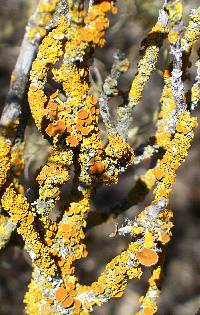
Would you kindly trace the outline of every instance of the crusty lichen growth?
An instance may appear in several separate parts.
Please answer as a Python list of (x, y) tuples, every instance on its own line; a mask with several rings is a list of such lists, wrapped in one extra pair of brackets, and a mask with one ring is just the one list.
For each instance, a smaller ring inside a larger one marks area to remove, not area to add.
[[(12, 180), (15, 187), (20, 193), (24, 193), (24, 189), (20, 183), (19, 179), (24, 169), (24, 165), (25, 161), (24, 156), (24, 132), (26, 123), (28, 119), (28, 113), (26, 110), (22, 115), (22, 110), (28, 83), (29, 72), (38, 47), (42, 38), (46, 35), (47, 27), (55, 12), (58, 0), (40, 0), (38, 5), (34, 13), (30, 18), (28, 22), (17, 61), (11, 77), (10, 85), (4, 109), (0, 121), (0, 146), (2, 149), (0, 156), (0, 184), (1, 194), (5, 185), (8, 185)], [(2, 233), (0, 237), (1, 246), (3, 247), (8, 242), (13, 230), (15, 229), (15, 225), (9, 217), (0, 211), (1, 212), (0, 216), (1, 222), (0, 226)], [(3, 231), (5, 231), (6, 237), (3, 236)]]
[(60, 0), (40, 0), (34, 17), (34, 24), (32, 25), (31, 23), (28, 25), (27, 36), (29, 40), (34, 42), (40, 38), (42, 38), (46, 35), (47, 31), (47, 27), (50, 22), (51, 21), (57, 5), (59, 1)]
[(0, 154), (0, 162), (1, 160), (0, 167), (0, 187), (2, 187), (5, 183), (7, 178), (7, 174), (10, 169), (10, 163), (11, 147), (11, 143), (8, 139), (8, 142), (4, 137), (0, 136), (0, 149), (1, 147)]
[(136, 315), (151, 315), (156, 314), (156, 313), (158, 309), (156, 301), (160, 294), (159, 285), (159, 283), (161, 275), (161, 266), (158, 266), (153, 269), (152, 275), (148, 282), (149, 286), (146, 295), (141, 297), (140, 300), (141, 305), (140, 306), (140, 311), (135, 314)]
[(131, 86), (129, 93), (128, 99), (128, 103), (125, 107), (118, 110), (118, 128), (123, 136), (125, 137), (127, 133), (128, 128), (130, 124), (130, 117), (133, 110), (139, 103), (141, 100), (144, 89), (146, 84), (149, 80), (153, 72), (156, 68), (156, 65), (159, 55), (160, 48), (169, 30), (168, 27), (168, 17), (165, 6), (160, 10), (157, 23), (155, 24), (145, 40), (143, 40), (142, 45), (141, 54), (142, 56), (138, 63), (138, 67), (137, 72)]
[(10, 238), (11, 234), (15, 228), (15, 224), (12, 222), (11, 218), (7, 217), (3, 215), (0, 215), (0, 250), (5, 247)]
[[(160, 293), (159, 286), (163, 248), (171, 240), (173, 214), (169, 207), (169, 199), (178, 170), (186, 158), (194, 136), (194, 129), (197, 125), (196, 118), (191, 117), (189, 109), (196, 107), (199, 99), (199, 60), (197, 64), (197, 76), (191, 90), (191, 99), (188, 105), (181, 74), (187, 70), (188, 63), (181, 59), (188, 58), (194, 45), (199, 37), (199, 9), (193, 11), (185, 31), (181, 29), (183, 7), (181, 1), (165, 1), (157, 22), (142, 44), (142, 56), (138, 64), (138, 70), (127, 95), (128, 103), (118, 109), (115, 123), (109, 109), (109, 99), (118, 94), (118, 81), (120, 74), (128, 70), (129, 62), (122, 54), (116, 54), (113, 66), (103, 85), (100, 96), (91, 93), (90, 69), (93, 53), (97, 47), (103, 47), (105, 43), (105, 34), (109, 26), (109, 16), (118, 12), (114, 1), (89, 1), (89, 7), (78, 1), (41, 1), (39, 5), (36, 20), (39, 26), (29, 32), (30, 40), (44, 37), (32, 66), (28, 96), (32, 116), (39, 131), (48, 141), (51, 147), (47, 161), (37, 173), (36, 178), (38, 190), (33, 200), (16, 179), (23, 171), (23, 144), (16, 146), (4, 132), (0, 138), (1, 151), (0, 156), (0, 185), (2, 189), (1, 207), (8, 216), (0, 216), (0, 247), (4, 246), (10, 234), (11, 226), (17, 226), (17, 232), (24, 238), (25, 248), (32, 259), (33, 271), (29, 289), (24, 298), (27, 315), (80, 315), (87, 315), (97, 306), (107, 302), (112, 298), (122, 296), (129, 280), (141, 277), (145, 267), (154, 267), (146, 295), (140, 298), (140, 311), (136, 314), (155, 314), (157, 310), (157, 299)], [(130, 234), (131, 241), (126, 248), (109, 262), (96, 281), (87, 286), (80, 283), (76, 273), (75, 262), (89, 255), (84, 240), (93, 192), (98, 184), (110, 185), (117, 183), (120, 175), (130, 166), (153, 156), (155, 152), (159, 153), (154, 158), (154, 167), (140, 177), (119, 209), (123, 210), (141, 201), (149, 190), (153, 190), (153, 201), (132, 220), (128, 220), (124, 225), (117, 229), (116, 233), (123, 236)], [(153, 145), (144, 146), (144, 153), (135, 157), (134, 150), (126, 140), (132, 111), (140, 101), (146, 84), (156, 67), (161, 45), (165, 39), (169, 41), (172, 60), (166, 66), (163, 75), (163, 86), (158, 117)], [(58, 217), (54, 219), (53, 214), (61, 197), (64, 185), (69, 182), (71, 176), (73, 181), (71, 194), (63, 208), (59, 210)], [(106, 131), (106, 142), (102, 137), (99, 121), (102, 117)], [(14, 122), (6, 131), (15, 129)]]
[(10, 215), (12, 219), (13, 223), (18, 224), (17, 232), (21, 234), (25, 241), (26, 246), (29, 253), (32, 253), (31, 257), (36, 265), (42, 269), (40, 270), (44, 272), (48, 275), (54, 275), (56, 267), (52, 260), (48, 250), (45, 246), (40, 239), (39, 233), (37, 231), (35, 225), (34, 227), (35, 214), (30, 210), (29, 205), (25, 197), (15, 192), (14, 188), (11, 185), (6, 191), (3, 196), (1, 202), (2, 202), (2, 206)]
[(185, 30), (184, 35), (181, 40), (181, 44), (186, 53), (189, 53), (191, 50), (194, 44), (199, 40), (200, 32), (200, 8), (196, 8), (198, 9), (193, 9), (191, 12), (190, 19), (188, 25)]

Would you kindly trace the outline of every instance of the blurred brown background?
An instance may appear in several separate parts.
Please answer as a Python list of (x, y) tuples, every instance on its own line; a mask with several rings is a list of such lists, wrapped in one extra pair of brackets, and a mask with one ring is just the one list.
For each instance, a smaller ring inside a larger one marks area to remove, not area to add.
[[(158, 315), (190, 315), (197, 314), (200, 307), (200, 216), (199, 212), (200, 198), (200, 151), (199, 147), (200, 133), (200, 128), (197, 128), (194, 142), (185, 163), (179, 172), (171, 201), (171, 207), (174, 211), (174, 220), (173, 239), (167, 250), (164, 270), (162, 295), (160, 299)], [(120, 82), (120, 88), (126, 93), (131, 83), (131, 79), (135, 72), (140, 42), (156, 20), (161, 1), (121, 0), (119, 7), (119, 15), (112, 18), (111, 27), (107, 35), (107, 43), (104, 49), (97, 51), (95, 55), (95, 65), (100, 78), (104, 79), (112, 64), (113, 54), (117, 49), (121, 49), (131, 61), (131, 67), (129, 72), (123, 76)], [(0, 0), (0, 105), (2, 110), (8, 88), (10, 75), (16, 60), (27, 20), (37, 1), (33, 0)], [(24, 315), (23, 297), (31, 276), (31, 266), (29, 258), (23, 250), (23, 242), (13, 235), (10, 243), (5, 250), (0, 253), (0, 315)], [(146, 203), (142, 203), (112, 221), (88, 231), (86, 237), (89, 253), (88, 258), (77, 264), (77, 273), (83, 283), (88, 284), (98, 276), (106, 263), (126, 246), (128, 240), (118, 236), (113, 239), (109, 238), (109, 234), (114, 231), (114, 222), (122, 223), (126, 217), (132, 218)], [(153, 122), (155, 118), (162, 86), (162, 74), (166, 53), (162, 48), (157, 70), (146, 87), (143, 99), (133, 116), (133, 126), (129, 136), (130, 143), (134, 146), (146, 141), (154, 133)], [(133, 315), (137, 310), (139, 296), (145, 292), (149, 271), (147, 271), (140, 281), (131, 280), (122, 299), (115, 299), (102, 307), (94, 310), (95, 315)], [(142, 165), (132, 168), (121, 179), (118, 185), (111, 187), (98, 187), (92, 206), (100, 211), (104, 211), (123, 197), (134, 184), (136, 174), (141, 174), (148, 165), (144, 163)], [(34, 124), (30, 121), (26, 135), (27, 139), (26, 156), (27, 161), (25, 178), (27, 187), (33, 183), (34, 172), (45, 159), (47, 150), (47, 146), (35, 129)], [(187, 0), (185, 4), (185, 22), (191, 7), (196, 8), (200, 0), (192, 1)], [(118, 104), (122, 101), (119, 97), (111, 105), (113, 112)], [(191, 70), (191, 80), (194, 76), (195, 70), (194, 66)], [(94, 89), (98, 87), (98, 80), (92, 84)], [(197, 56), (194, 52), (191, 60), (196, 61)], [(186, 82), (186, 89), (190, 83)]]

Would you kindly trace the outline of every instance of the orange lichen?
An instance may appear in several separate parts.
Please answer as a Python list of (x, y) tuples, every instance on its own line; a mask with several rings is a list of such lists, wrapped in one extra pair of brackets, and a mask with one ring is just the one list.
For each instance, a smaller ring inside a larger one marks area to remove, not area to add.
[(28, 26), (27, 36), (30, 41), (38, 40), (40, 38), (45, 36), (46, 34), (46, 25), (51, 21), (53, 14), (54, 10), (55, 11), (57, 3), (60, 1), (58, 0), (49, 0), (48, 3), (44, 0), (43, 0), (39, 2), (35, 15), (35, 25), (34, 22), (32, 26), (31, 22)]
[(6, 140), (4, 137), (0, 136), (0, 149), (1, 147), (0, 154), (0, 162), (1, 160), (0, 167), (0, 186), (1, 188), (4, 184), (7, 178), (7, 174), (10, 169), (11, 165), (10, 161), (11, 149), (11, 142)]
[[(59, 301), (64, 308), (70, 307), (74, 302), (74, 289), (73, 291), (74, 285), (72, 284), (73, 286), (70, 285), (70, 282), (68, 285), (68, 289), (66, 289), (63, 287), (58, 288), (55, 294), (55, 298)], [(73, 290), (70, 290), (71, 289)]]
[(78, 137), (72, 136), (68, 136), (67, 139), (66, 139), (69, 144), (73, 147), (74, 147), (78, 146), (79, 142), (77, 138)]
[(157, 169), (153, 169), (155, 170), (153, 171), (155, 176), (156, 176), (156, 179), (160, 180), (162, 178), (166, 175), (163, 169), (159, 168), (155, 168)]
[[(186, 157), (194, 135), (193, 130), (198, 124), (183, 107), (179, 112), (177, 99), (172, 80), (177, 66), (172, 63), (164, 72), (164, 86), (160, 100), (161, 106), (153, 145), (148, 145), (152, 151), (148, 158), (156, 151), (154, 167), (141, 176), (125, 202), (125, 206), (131, 206), (140, 200), (140, 193), (148, 192), (154, 185), (153, 200), (132, 222), (128, 220), (125, 226), (116, 229), (116, 234), (123, 235), (130, 233), (131, 240), (127, 247), (109, 262), (96, 281), (87, 286), (80, 284), (75, 273), (76, 261), (88, 256), (87, 249), (84, 243), (85, 233), (93, 193), (98, 183), (109, 184), (117, 183), (121, 174), (136, 161), (133, 149), (126, 140), (126, 135), (124, 131), (129, 123), (132, 109), (140, 102), (145, 85), (156, 66), (162, 41), (167, 37), (172, 46), (178, 43), (180, 34), (173, 28), (182, 19), (182, 6), (179, 1), (167, 3), (161, 11), (157, 22), (142, 45), (142, 57), (138, 64), (138, 69), (128, 94), (128, 105), (120, 106), (116, 116), (118, 123), (112, 122), (113, 116), (107, 107), (110, 97), (118, 94), (118, 89), (111, 94), (113, 88), (117, 83), (107, 80), (100, 93), (93, 90), (90, 68), (93, 50), (105, 44), (105, 32), (109, 25), (108, 13), (116, 13), (115, 1), (98, 1), (89, 5), (88, 12), (83, 9), (80, 1), (76, 2), (69, 0), (67, 9), (58, 0), (42, 1), (38, 8), (37, 27), (29, 32), (30, 39), (41, 38), (48, 32), (40, 45), (30, 73), (30, 85), (28, 97), (33, 118), (38, 129), (49, 142), (51, 147), (46, 163), (41, 167), (36, 176), (38, 191), (32, 203), (31, 189), (26, 191), (27, 199), (24, 195), (24, 189), (13, 176), (19, 176), (23, 169), (23, 146), (12, 145), (15, 141), (14, 137), (0, 137), (1, 150), (0, 155), (0, 184), (6, 191), (2, 190), (2, 207), (9, 217), (0, 216), (0, 238), (10, 221), (17, 226), (17, 231), (24, 239), (26, 248), (33, 261), (33, 278), (25, 298), (27, 312), (31, 315), (55, 315), (67, 313), (74, 315), (88, 315), (95, 305), (100, 305), (113, 297), (118, 298), (122, 296), (129, 279), (140, 278), (143, 272), (143, 266), (154, 266), (146, 296), (140, 298), (141, 307), (137, 315), (152, 315), (157, 311), (156, 299), (159, 295), (158, 283), (160, 278), (161, 270), (159, 263), (162, 253), (162, 247), (169, 242), (172, 234), (172, 212), (166, 208), (169, 202), (169, 196), (176, 178), (176, 172)], [(183, 51), (187, 52), (197, 39), (199, 14), (194, 12), (180, 42)], [(73, 172), (73, 180), (71, 193), (65, 201), (65, 186), (68, 181)], [(99, 121), (107, 114), (109, 123), (105, 123), (107, 138), (103, 135)], [(128, 71), (128, 61), (123, 64), (120, 72)], [(197, 98), (198, 90), (193, 86), (194, 97)], [(54, 18), (50, 26), (47, 25), (55, 12)], [(5, 134), (8, 136), (12, 128), (7, 128)], [(137, 155), (140, 160), (148, 157)], [(114, 64), (111, 74), (116, 70)], [(20, 122), (16, 121), (15, 130)], [(121, 204), (117, 212), (121, 212)], [(114, 81), (118, 79), (114, 74)], [(56, 9), (58, 2), (60, 6)]]
[(150, 266), (155, 265), (158, 261), (158, 254), (153, 250), (148, 248), (144, 248), (143, 250), (137, 253), (136, 252), (136, 256), (140, 263), (145, 266)]
[(48, 126), (45, 130), (48, 135), (53, 137), (57, 135), (58, 134), (63, 133), (65, 131), (66, 127), (65, 123), (61, 120), (60, 120), (58, 121), (57, 121), (56, 125), (50, 124)]
[[(179, 127), (179, 132), (177, 132), (172, 140), (167, 143), (166, 148), (166, 152), (163, 157), (159, 164), (159, 176), (160, 182), (155, 190), (156, 199), (160, 199), (160, 197), (168, 196), (171, 191), (171, 187), (175, 180), (176, 174), (175, 172), (181, 164), (187, 154), (189, 148), (192, 140), (194, 136), (192, 129), (196, 127), (197, 123), (195, 118), (190, 118), (190, 113), (187, 111), (179, 115), (179, 119), (177, 124)], [(163, 178), (163, 173), (165, 175)], [(187, 134), (186, 132), (187, 129)]]
[(145, 307), (144, 310), (144, 315), (151, 315), (155, 314), (155, 312), (154, 308), (149, 306), (150, 307)]
[(146, 83), (150, 77), (151, 73), (155, 70), (155, 66), (158, 58), (159, 52), (159, 48), (167, 33), (167, 25), (164, 25), (159, 22), (157, 22), (155, 26), (152, 29), (148, 36), (145, 44), (147, 45), (143, 56), (141, 60), (139, 61), (138, 66), (138, 72), (134, 80), (133, 80), (131, 88), (129, 94), (129, 100), (132, 107), (136, 106), (139, 102), (142, 96), (142, 93), (144, 89), (144, 87)]
[(163, 244), (167, 244), (170, 240), (170, 235), (167, 233), (161, 233), (160, 239), (162, 243)]
[(58, 288), (55, 294), (55, 296), (57, 300), (62, 302), (64, 298), (65, 299), (68, 295), (68, 294), (67, 290), (63, 287), (59, 287), (61, 288)]
[(78, 112), (78, 116), (80, 119), (84, 119), (83, 120), (88, 118), (88, 114), (87, 111), (86, 111), (83, 109)]
[(16, 193), (11, 185), (6, 191), (3, 196), (1, 201), (4, 209), (8, 211), (12, 218), (13, 222), (19, 224), (18, 231), (23, 237), (27, 243), (27, 247), (31, 249), (34, 253), (35, 257), (35, 264), (42, 270), (49, 275), (54, 275), (56, 267), (53, 262), (49, 254), (49, 250), (40, 242), (40, 238), (37, 231), (35, 230), (34, 223), (34, 216), (30, 210), (30, 207), (25, 197), (20, 194)]
[(94, 164), (90, 166), (90, 170), (91, 174), (102, 174), (104, 172), (105, 168), (104, 164), (100, 161), (99, 162), (95, 162)]

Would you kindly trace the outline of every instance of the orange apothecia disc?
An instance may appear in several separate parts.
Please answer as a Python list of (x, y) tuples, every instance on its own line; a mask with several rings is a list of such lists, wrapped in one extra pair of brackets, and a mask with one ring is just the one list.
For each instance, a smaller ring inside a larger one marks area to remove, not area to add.
[(69, 136), (68, 135), (67, 140), (70, 144), (72, 147), (76, 147), (79, 143), (78, 139), (74, 136)]
[(83, 110), (85, 109), (82, 109), (78, 112), (78, 116), (80, 119), (84, 119), (83, 120), (88, 118), (89, 115), (88, 115), (87, 111)]
[(105, 168), (104, 163), (100, 161), (99, 161), (97, 162), (96, 162), (92, 165), (90, 167), (90, 173), (93, 174), (102, 174), (104, 172)]
[(67, 291), (64, 287), (60, 287), (56, 292), (55, 296), (58, 301), (62, 301), (64, 299), (68, 296), (68, 292)]
[(144, 315), (151, 315), (155, 314), (155, 312), (153, 308), (149, 306), (150, 307), (145, 307), (144, 310)]
[(161, 236), (161, 240), (162, 244), (167, 244), (170, 240), (170, 235), (167, 233), (162, 233)]
[(157, 253), (154, 250), (145, 248), (141, 251), (136, 253), (136, 256), (140, 263), (145, 266), (150, 266), (154, 265), (158, 262), (158, 258), (159, 258)]

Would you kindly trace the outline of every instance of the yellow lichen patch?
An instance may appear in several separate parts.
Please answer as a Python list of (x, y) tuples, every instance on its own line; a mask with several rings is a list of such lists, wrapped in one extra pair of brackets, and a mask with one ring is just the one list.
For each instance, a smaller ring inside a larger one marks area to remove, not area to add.
[(171, 139), (171, 135), (170, 128), (168, 128), (169, 123), (172, 119), (173, 121), (173, 116), (175, 112), (176, 107), (173, 95), (172, 86), (171, 88), (170, 72), (167, 68), (164, 72), (164, 84), (165, 84), (163, 89), (160, 101), (161, 103), (161, 110), (158, 117), (156, 136), (156, 142), (159, 146), (160, 147), (166, 148)]
[(183, 36), (181, 39), (181, 44), (184, 49), (185, 49), (186, 53), (189, 53), (191, 50), (194, 44), (198, 41), (200, 34), (200, 29), (199, 25), (200, 19), (200, 8), (196, 8), (198, 9), (192, 11), (191, 14), (188, 26), (186, 28)]
[[(67, 284), (68, 275), (73, 274), (74, 272), (73, 262), (76, 260), (87, 256), (86, 246), (80, 242), (85, 236), (83, 230), (86, 224), (84, 218), (89, 209), (90, 196), (91, 192), (90, 190), (86, 190), (82, 193), (82, 197), (80, 202), (71, 202), (69, 209), (66, 209), (63, 217), (63, 221), (59, 222), (58, 229), (54, 243), (54, 255), (60, 256), (60, 251), (64, 250), (66, 253), (66, 259), (59, 259), (59, 265), (62, 273), (63, 279), (65, 279)], [(69, 296), (65, 302), (65, 305), (70, 302), (72, 296)], [(68, 290), (69, 287), (69, 283), (65, 289)]]
[(44, 12), (50, 12), (50, 13), (54, 11), (56, 6), (58, 2), (58, 0), (52, 0), (47, 2), (45, 1), (41, 1), (38, 6), (38, 11), (39, 13), (43, 13), (44, 15)]
[(161, 268), (159, 265), (157, 268), (153, 270), (153, 273), (151, 277), (148, 282), (150, 286), (154, 286), (156, 285), (158, 280), (160, 279), (161, 273)]
[(21, 194), (17, 194), (11, 185), (6, 191), (3, 196), (1, 202), (3, 207), (10, 215), (12, 219), (13, 223), (19, 224), (17, 229), (18, 233), (22, 235), (25, 241), (26, 239), (27, 250), (31, 250), (34, 254), (34, 258), (35, 264), (45, 272), (50, 275), (54, 275), (56, 268), (50, 256), (47, 248), (41, 243), (39, 235), (34, 226), (34, 214), (30, 211), (30, 207), (25, 197), (24, 198)]
[(157, 311), (157, 306), (155, 301), (151, 301), (150, 298), (146, 297), (141, 297), (140, 302), (142, 305), (142, 307), (141, 311), (138, 312), (134, 315), (152, 315), (156, 313)]
[(153, 234), (151, 232), (147, 232), (145, 233), (144, 242), (144, 248), (150, 249), (151, 248), (154, 246), (154, 241)]
[(141, 268), (140, 267), (136, 267), (136, 268), (133, 267), (127, 270), (127, 274), (130, 280), (131, 279), (136, 279), (137, 277), (139, 280), (142, 275), (142, 273), (143, 273)]
[(46, 103), (47, 99), (45, 95), (44, 96), (44, 92), (37, 89), (38, 90), (34, 91), (33, 92), (32, 85), (30, 85), (29, 94), (29, 103), (31, 107), (33, 117), (35, 120), (36, 124), (38, 128), (41, 128), (41, 123), (43, 118), (45, 114), (44, 104)]
[(37, 177), (37, 180), (39, 184), (39, 197), (35, 203), (37, 212), (39, 214), (40, 220), (44, 226), (46, 230), (46, 234), (45, 239), (49, 246), (53, 245), (52, 244), (52, 240), (57, 232), (57, 226), (50, 218), (51, 211), (55, 208), (56, 201), (60, 199), (61, 190), (62, 186), (70, 179), (69, 173), (69, 169), (71, 165), (72, 161), (72, 151), (59, 151), (55, 148), (52, 148), (50, 155), (46, 163), (41, 170)]
[(22, 142), (21, 144), (13, 147), (11, 153), (11, 162), (12, 168), (11, 168), (13, 175), (17, 177), (22, 173), (24, 169), (24, 165), (25, 161), (23, 154), (24, 154), (24, 143)]
[(137, 74), (132, 83), (132, 85), (129, 94), (129, 103), (130, 101), (132, 107), (136, 106), (140, 101), (142, 96), (142, 93), (144, 89), (146, 83), (149, 79), (152, 73), (155, 69), (157, 60), (158, 60), (159, 51), (159, 47), (165, 36), (167, 32), (167, 27), (166, 27), (159, 22), (152, 28), (152, 30), (149, 34), (146, 41), (146, 45), (143, 56), (139, 62), (138, 65), (138, 70)]
[(53, 300), (44, 294), (44, 290), (50, 291), (51, 287), (47, 282), (44, 276), (39, 275), (36, 270), (33, 270), (33, 278), (37, 278), (37, 280), (32, 279), (29, 285), (28, 286), (28, 291), (25, 295), (24, 300), (26, 313), (28, 314), (35, 315), (58, 315), (58, 311), (53, 307), (52, 307), (54, 302)]
[(58, 0), (51, 0), (47, 2), (44, 0), (43, 0), (39, 2), (35, 15), (34, 20), (35, 20), (35, 24), (32, 25), (31, 23), (29, 24), (27, 32), (27, 36), (30, 42), (31, 41), (39, 40), (39, 38), (43, 38), (46, 34), (46, 27), (51, 20), (57, 4), (58, 2)]
[(169, 19), (172, 26), (178, 24), (180, 20), (181, 22), (183, 11), (183, 3), (182, 5), (181, 1), (178, 1), (174, 2), (167, 4), (166, 8), (167, 8), (169, 16)]
[(134, 234), (138, 235), (143, 233), (144, 232), (144, 228), (142, 227), (132, 227), (131, 232)]
[(109, 141), (105, 151), (106, 151), (106, 154), (114, 160), (115, 159), (122, 162), (124, 161), (126, 164), (127, 165), (132, 163), (134, 159), (134, 153), (132, 148), (126, 143), (124, 141), (119, 135), (115, 136), (113, 134), (109, 134), (108, 137), (108, 139)]
[(171, 31), (170, 33), (169, 31), (168, 37), (169, 41), (171, 44), (175, 44), (177, 41), (179, 37), (179, 33), (175, 31)]
[(29, 206), (25, 198), (20, 194), (16, 194), (14, 190), (11, 185), (11, 187), (7, 189), (3, 196), (2, 200), (2, 204), (3, 208), (11, 214), (13, 218), (13, 222), (16, 223), (17, 223), (22, 220), (24, 220), (27, 215), (27, 214), (29, 207)]
[[(34, 315), (39, 314), (41, 299), (42, 301), (42, 289), (33, 279), (29, 285), (29, 291), (25, 294), (24, 301), (26, 305), (26, 310), (29, 314), (33, 314)], [(50, 311), (49, 309), (49, 313), (50, 315)]]
[[(123, 252), (117, 256), (109, 263), (107, 265), (104, 272), (100, 275), (97, 282), (94, 282), (90, 287), (79, 286), (77, 292), (78, 295), (85, 291), (86, 292), (90, 292), (91, 289), (93, 293), (97, 297), (103, 293), (107, 295), (107, 294), (111, 297), (120, 297), (123, 293), (127, 284), (127, 275), (129, 279), (136, 278), (140, 278), (142, 274), (141, 268), (138, 268), (136, 262), (131, 267), (128, 263), (131, 256), (134, 252), (138, 250), (138, 244), (134, 243), (131, 243), (128, 248), (128, 250)], [(85, 302), (83, 305), (89, 308), (89, 307), (98, 302), (96, 299), (87, 304)]]
[(153, 169), (149, 169), (151, 170), (148, 170), (145, 174), (140, 177), (141, 179), (146, 185), (148, 189), (151, 189), (155, 183), (155, 177)]
[(11, 142), (6, 140), (3, 136), (0, 136), (0, 173), (0, 187), (1, 187), (5, 184), (7, 177), (8, 171), (10, 170), (11, 164), (10, 157), (11, 159)]
[(158, 284), (160, 279), (161, 271), (161, 267), (159, 266), (153, 270), (152, 275), (149, 280), (148, 282), (149, 286), (147, 292), (146, 291), (146, 296), (142, 296), (139, 300), (140, 304), (140, 311), (136, 313), (136, 315), (153, 314), (154, 314), (157, 312), (157, 308), (156, 301), (160, 294), (160, 292), (158, 288)]
[(5, 246), (7, 242), (8, 242), (12, 233), (15, 228), (15, 224), (13, 224), (11, 218), (7, 217), (4, 215), (0, 214), (0, 250), (2, 250)]
[[(198, 83), (197, 83), (193, 85), (191, 91), (191, 102), (194, 104), (198, 104), (199, 101), (200, 103), (200, 88)], [(199, 63), (198, 67), (200, 68), (200, 60)]]
[[(190, 118), (190, 114), (187, 110), (186, 112), (180, 114), (177, 124), (178, 131), (175, 135), (173, 139), (166, 145), (166, 152), (163, 157), (159, 164), (159, 174), (160, 182), (155, 189), (154, 194), (155, 192), (156, 199), (160, 199), (160, 197), (168, 197), (171, 190), (171, 187), (175, 180), (176, 176), (176, 171), (186, 157), (194, 135), (192, 129), (196, 127), (197, 123), (195, 118)], [(165, 172), (167, 174), (164, 176)], [(161, 176), (162, 173), (162, 178)]]
[(41, 124), (44, 117), (46, 113), (45, 106), (46, 101), (47, 103), (47, 97), (42, 89), (43, 85), (42, 80), (44, 80), (47, 74), (50, 65), (54, 65), (64, 53), (63, 48), (62, 41), (65, 37), (69, 29), (65, 16), (62, 16), (57, 23), (55, 28), (45, 37), (40, 46), (38, 52), (37, 57), (33, 63), (30, 78), (32, 82), (30, 86), (29, 92), (28, 97), (29, 95), (29, 103), (31, 108), (32, 114), (38, 128), (41, 129)]

